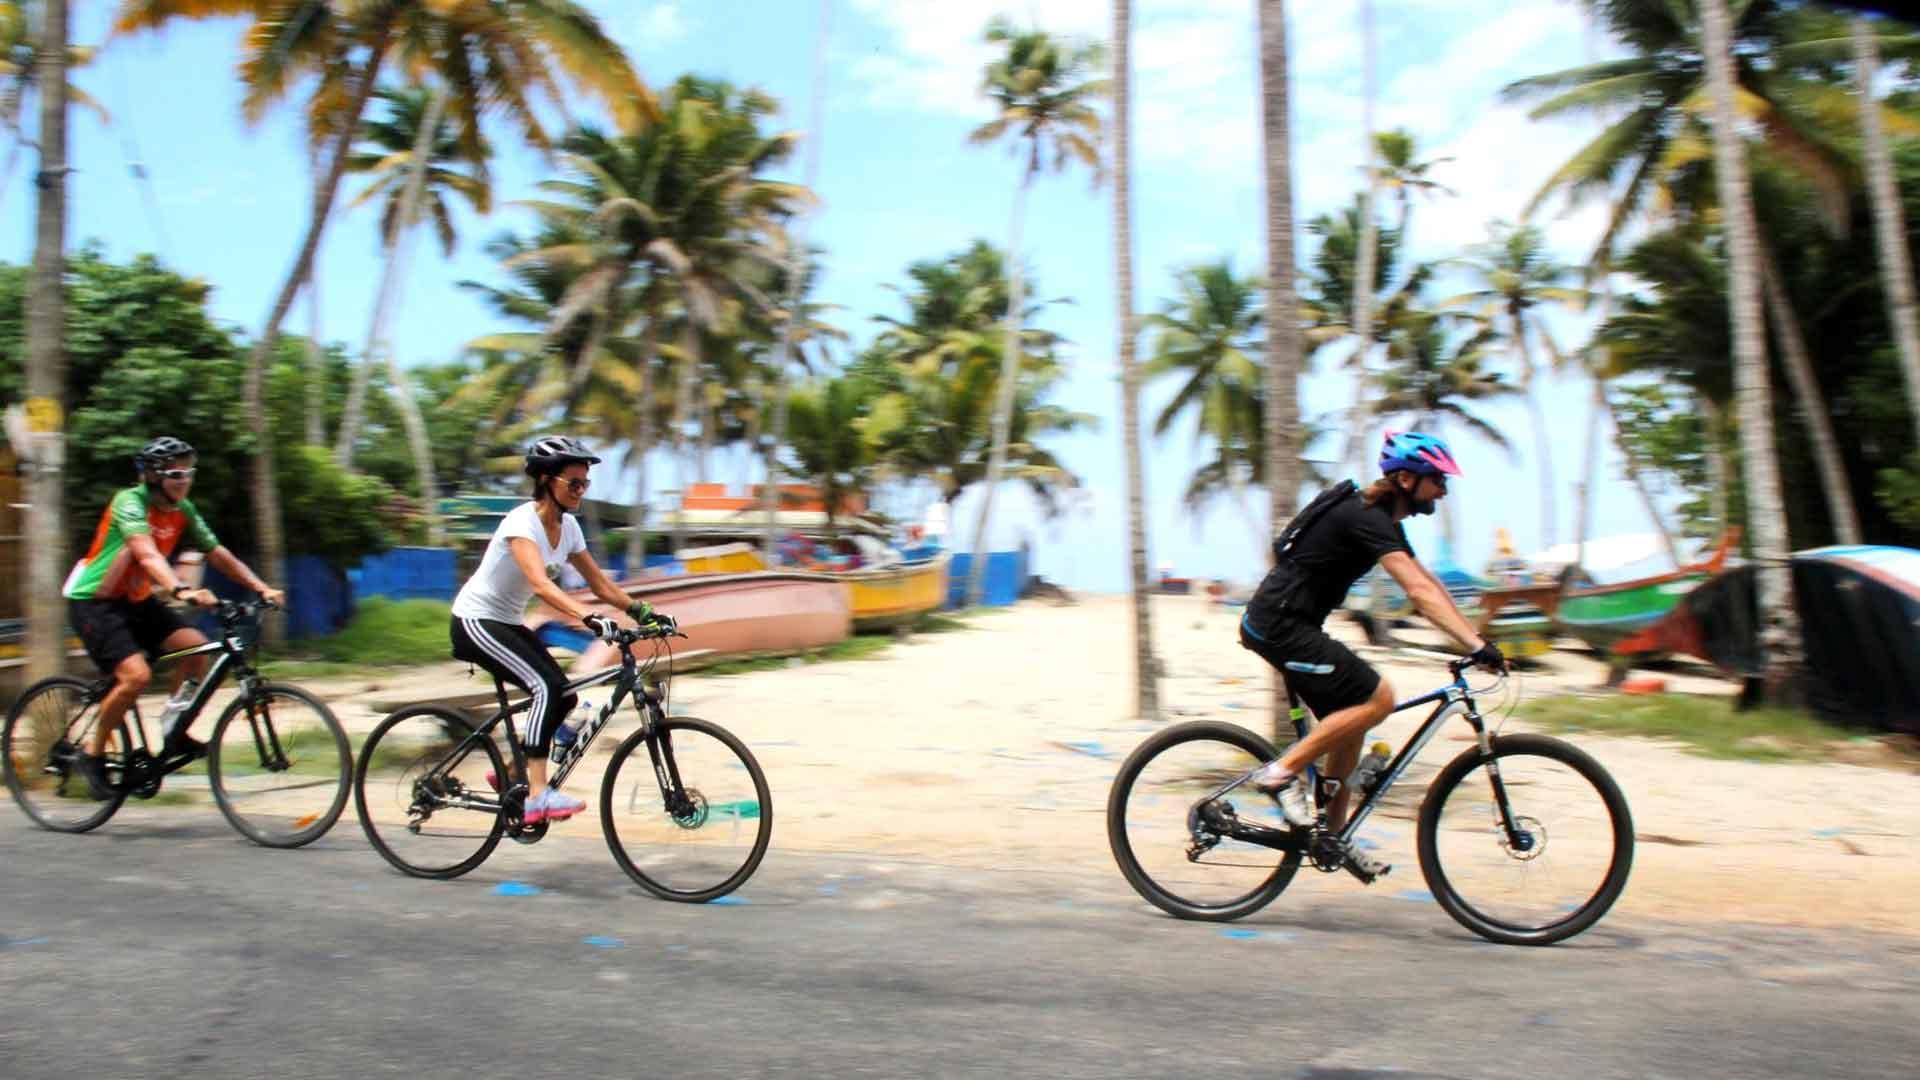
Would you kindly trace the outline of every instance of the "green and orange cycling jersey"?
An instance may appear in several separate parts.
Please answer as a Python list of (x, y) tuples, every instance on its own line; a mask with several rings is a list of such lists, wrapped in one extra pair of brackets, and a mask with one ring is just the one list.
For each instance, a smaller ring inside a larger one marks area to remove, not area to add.
[(153, 584), (147, 572), (138, 565), (126, 543), (128, 535), (149, 535), (162, 556), (170, 558), (184, 535), (195, 549), (208, 553), (220, 546), (218, 539), (187, 499), (165, 510), (151, 504), (145, 484), (118, 491), (103, 513), (88, 553), (76, 564), (65, 583), (63, 596), (75, 600), (123, 598), (137, 603), (151, 596)]

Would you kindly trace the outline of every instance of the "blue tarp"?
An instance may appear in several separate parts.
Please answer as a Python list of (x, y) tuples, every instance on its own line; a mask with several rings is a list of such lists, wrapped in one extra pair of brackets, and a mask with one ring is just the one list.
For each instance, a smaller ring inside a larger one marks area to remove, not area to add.
[[(987, 559), (982, 604), (986, 606), (1007, 606), (1016, 602), (1027, 580), (1026, 553), (1018, 551), (989, 552)], [(948, 608), (959, 608), (965, 606), (971, 563), (971, 553), (957, 553), (952, 556), (948, 571)]]
[(355, 597), (385, 596), (395, 599), (424, 598), (451, 602), (456, 592), (456, 552), (451, 548), (401, 547), (368, 558), (347, 574)]

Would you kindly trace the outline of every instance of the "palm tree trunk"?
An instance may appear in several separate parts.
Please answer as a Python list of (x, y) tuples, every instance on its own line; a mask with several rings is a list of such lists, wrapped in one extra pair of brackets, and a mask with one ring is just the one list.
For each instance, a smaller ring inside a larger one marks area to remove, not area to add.
[(646, 522), (645, 517), (649, 494), (649, 478), (647, 459), (653, 440), (651, 426), (653, 408), (652, 397), (652, 371), (656, 344), (657, 324), (650, 314), (642, 332), (639, 365), (640, 385), (635, 417), (631, 456), (637, 479), (632, 521), (627, 544), (627, 580), (637, 580), (644, 568), (646, 538)]
[[(1290, 518), (1299, 500), (1300, 452), (1298, 386), (1301, 359), (1295, 279), (1293, 204), (1290, 170), (1290, 114), (1285, 0), (1259, 0), (1262, 142), (1266, 190), (1267, 288), (1265, 318), (1267, 329), (1264, 416), (1270, 507), (1269, 530), (1276, 534)], [(1285, 685), (1275, 671), (1272, 681), (1273, 692), (1272, 729), (1276, 743), (1292, 739)]]
[(446, 91), (437, 89), (431, 98), (416, 137), (398, 207), (382, 240), (387, 255), (376, 293), (376, 300), (360, 362), (356, 364), (334, 452), (335, 460), (344, 468), (351, 465), (363, 418), (365, 401), (371, 373), (381, 351), (387, 349), (386, 328), (400, 291), (406, 258), (405, 239), (411, 235), (417, 214), (434, 137), (447, 105)]
[(1855, 19), (1853, 30), (1863, 143), (1867, 161), (1882, 280), (1886, 291), (1909, 402), (1909, 412), (1915, 424), (1916, 445), (1920, 447), (1920, 313), (1916, 312), (1914, 280), (1903, 209), (1895, 183), (1892, 162), (1873, 82), (1880, 62), (1872, 25), (1865, 19)]
[(699, 331), (689, 316), (682, 334), (682, 356), (675, 399), (673, 434), (673, 444), (679, 478), (679, 507), (676, 512), (672, 532), (672, 540), (675, 555), (686, 546), (685, 506), (689, 485), (689, 466), (687, 451), (686, 426), (695, 388), (699, 348)]
[(1725, 0), (1700, 0), (1704, 48), (1714, 106), (1714, 148), (1716, 181), (1729, 240), (1732, 327), (1735, 341), (1735, 389), (1752, 547), (1757, 563), (1757, 603), (1760, 621), (1759, 652), (1767, 695), (1781, 697), (1792, 689), (1798, 675), (1800, 631), (1792, 593), (1788, 558), (1790, 550), (1773, 427), (1759, 279), (1764, 272), (1759, 253), (1744, 148), (1736, 127), (1730, 25)]
[(1360, 200), (1360, 231), (1353, 286), (1353, 327), (1356, 343), (1354, 366), (1363, 373), (1372, 346), (1374, 283), (1377, 271), (1378, 225), (1375, 212), (1376, 180), (1375, 101), (1377, 90), (1375, 71), (1373, 10), (1370, 0), (1359, 0), (1362, 50), (1364, 177)]
[(1598, 403), (1605, 408), (1613, 434), (1614, 446), (1622, 457), (1624, 472), (1635, 491), (1646, 515), (1660, 536), (1665, 550), (1676, 566), (1681, 564), (1680, 552), (1671, 528), (1666, 521), (1644, 477), (1636, 454), (1622, 432), (1618, 411), (1606, 389), (1604, 382), (1596, 381), (1594, 391)]
[[(254, 444), (250, 474), (257, 543), (256, 570), (272, 582), (285, 582), (284, 546), (279, 498), (274, 470), (274, 450), (264, 398), (264, 380), (281, 325), (309, 271), (326, 227), (351, 146), (367, 101), (375, 88), (389, 40), (390, 22), (383, 22), (375, 28), (363, 75), (343, 116), (324, 178), (315, 191), (308, 230), (292, 267), (274, 301), (261, 334), (251, 350), (243, 388), (243, 405)], [(277, 618), (263, 622), (263, 639), (270, 647), (284, 640), (284, 621)]]
[[(786, 378), (794, 360), (793, 330), (803, 302), (806, 253), (803, 232), (797, 222), (790, 233), (792, 248), (792, 290), (774, 384), (774, 412), (773, 435), (766, 451), (765, 468), (766, 478), (761, 505), (765, 518), (764, 561), (769, 568), (775, 566), (778, 540), (777, 513), (780, 504), (777, 456), (786, 439), (788, 419)], [(823, 127), (827, 45), (830, 38), (832, 0), (820, 0), (812, 61), (812, 79), (809, 130), (805, 145), (804, 183), (809, 191), (817, 190)]]
[[(1723, 535), (1730, 525), (1729, 500), (1731, 480), (1727, 462), (1727, 430), (1726, 417), (1722, 409), (1704, 394), (1697, 397), (1706, 430), (1710, 494), (1710, 512), (1716, 535)], [(1681, 562), (1676, 552), (1673, 558), (1677, 566)]]
[(1810, 436), (1816, 464), (1837, 539), (1842, 545), (1862, 542), (1859, 521), (1827, 407), (1817, 381), (1797, 317), (1786, 294), (1770, 247), (1761, 238), (1757, 245), (1762, 267), (1766, 304), (1778, 338), (1798, 410)]
[(1008, 254), (1009, 300), (1000, 376), (992, 419), (991, 446), (983, 496), (977, 520), (966, 598), (968, 607), (981, 604), (985, 582), (989, 532), (993, 507), (1005, 464), (1020, 366), (1020, 343), (1024, 301), (1023, 263), (1021, 253), (1021, 238), (1025, 204), (1032, 180), (1037, 171), (1037, 151), (1036, 147), (1024, 170), (1013, 201)]
[(711, 387), (703, 382), (697, 389), (697, 402), (699, 410), (699, 437), (696, 462), (697, 468), (696, 476), (699, 482), (706, 483), (710, 480), (709, 466), (714, 436), (715, 412), (711, 394)]
[[(1133, 308), (1133, 282), (1130, 192), (1130, 78), (1131, 0), (1113, 0), (1113, 190), (1119, 359), (1121, 370), (1123, 445), (1126, 474), (1130, 586), (1134, 631), (1135, 716), (1146, 722), (1160, 718), (1157, 666), (1153, 651), (1148, 570), (1148, 551), (1139, 406), (1140, 371), (1136, 359), (1137, 328)], [(1245, 508), (1240, 491), (1233, 494), (1236, 505)]]
[(306, 396), (305, 438), (307, 445), (321, 447), (326, 443), (325, 421), (326, 370), (324, 349), (322, 345), (322, 317), (320, 276), (317, 254), (315, 264), (310, 273), (306, 287), (309, 315), (309, 331), (306, 354)]
[(68, 8), (66, 0), (47, 0), (43, 8), (42, 48), (36, 60), (41, 89), (35, 249), (27, 312), (27, 416), (30, 429), (49, 440), (38, 447), (27, 488), (32, 511), (26, 517), (28, 577), (28, 680), (57, 675), (64, 667), (64, 629), (67, 619), (61, 594), (62, 572), (66, 551), (64, 499), (66, 486), (63, 465), (66, 389), (64, 274), (67, 173), (66, 143)]
[(1552, 463), (1551, 437), (1538, 395), (1534, 377), (1535, 369), (1526, 339), (1528, 327), (1523, 316), (1514, 313), (1512, 320), (1524, 381), (1523, 391), (1535, 440), (1540, 473), (1541, 521), (1540, 546), (1542, 550), (1553, 547), (1557, 541), (1557, 510), (1554, 494), (1554, 471)]

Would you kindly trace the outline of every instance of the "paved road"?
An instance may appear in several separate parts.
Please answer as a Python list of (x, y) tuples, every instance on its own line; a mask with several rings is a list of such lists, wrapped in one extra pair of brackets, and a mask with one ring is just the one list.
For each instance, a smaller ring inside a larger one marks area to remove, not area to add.
[(778, 847), (732, 905), (693, 907), (656, 902), (626, 882), (600, 844), (559, 836), (533, 848), (506, 843), (487, 865), (459, 882), (416, 881), (391, 872), (366, 845), (351, 817), (314, 848), (284, 854), (247, 845), (209, 808), (129, 810), (94, 836), (64, 837), (33, 829), (11, 805), (0, 811), (0, 1077), (39, 1077), (708, 1076), (1116, 1076), (1761, 1077), (1920, 1076), (1920, 939), (1857, 937), (1773, 927), (1700, 927), (1615, 921), (1552, 950), (1504, 949), (1468, 936), (1419, 894), (1417, 871), (1370, 889), (1317, 879), (1254, 918), (1228, 927), (1171, 921), (1134, 899), (1117, 875), (1067, 876), (787, 852)]

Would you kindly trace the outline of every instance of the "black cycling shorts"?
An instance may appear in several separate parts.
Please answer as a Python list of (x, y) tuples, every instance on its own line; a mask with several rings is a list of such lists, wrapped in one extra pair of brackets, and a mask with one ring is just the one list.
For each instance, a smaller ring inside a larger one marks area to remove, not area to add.
[(1276, 621), (1265, 638), (1252, 633), (1243, 617), (1240, 627), (1240, 644), (1259, 655), (1281, 673), (1289, 689), (1310, 708), (1316, 718), (1324, 718), (1342, 709), (1367, 702), (1382, 682), (1378, 672), (1342, 643), (1329, 636), (1321, 626), (1288, 620)]
[(136, 603), (122, 598), (100, 599), (75, 599), (69, 601), (70, 620), (90, 657), (104, 674), (112, 675), (119, 663), (131, 655), (142, 654), (151, 657), (162, 652), (166, 638), (187, 626), (167, 605), (152, 595)]

